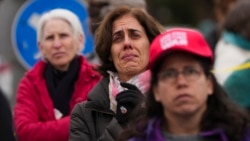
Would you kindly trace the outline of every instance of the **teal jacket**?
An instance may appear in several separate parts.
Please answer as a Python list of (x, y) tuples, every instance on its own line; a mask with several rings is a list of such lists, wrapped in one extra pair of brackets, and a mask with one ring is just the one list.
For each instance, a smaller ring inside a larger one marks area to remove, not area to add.
[[(239, 70), (232, 73), (227, 79), (224, 84), (224, 87), (227, 92), (232, 100), (234, 101), (241, 106), (241, 107), (250, 109), (250, 72), (250, 68), (246, 68), (248, 69)], [(250, 63), (250, 59), (243, 63)]]

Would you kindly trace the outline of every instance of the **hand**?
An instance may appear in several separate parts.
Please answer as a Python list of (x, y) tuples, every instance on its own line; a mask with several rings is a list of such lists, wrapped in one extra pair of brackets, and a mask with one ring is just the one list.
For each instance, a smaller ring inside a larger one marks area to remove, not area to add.
[(123, 91), (119, 93), (116, 97), (117, 105), (116, 115), (115, 116), (118, 121), (121, 125), (125, 125), (128, 122), (129, 118), (130, 115), (137, 105), (141, 103), (143, 101), (144, 97), (144, 96), (137, 87), (131, 84), (127, 83), (125, 83), (121, 82), (121, 86), (122, 86), (128, 89), (128, 90)]

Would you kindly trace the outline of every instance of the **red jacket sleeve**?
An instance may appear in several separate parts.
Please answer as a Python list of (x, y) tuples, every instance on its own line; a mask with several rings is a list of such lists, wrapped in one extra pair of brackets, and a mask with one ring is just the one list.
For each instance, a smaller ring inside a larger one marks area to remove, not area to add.
[[(39, 102), (39, 98), (37, 90), (34, 87), (35, 84), (26, 78), (20, 82), (17, 92), (16, 103), (14, 110), (14, 121), (16, 133), (17, 137), (19, 141), (68, 141), (69, 131), (69, 125), (70, 121), (69, 116), (58, 120), (56, 120), (53, 114), (41, 106), (41, 102)], [(51, 106), (51, 110), (53, 110), (53, 106)]]

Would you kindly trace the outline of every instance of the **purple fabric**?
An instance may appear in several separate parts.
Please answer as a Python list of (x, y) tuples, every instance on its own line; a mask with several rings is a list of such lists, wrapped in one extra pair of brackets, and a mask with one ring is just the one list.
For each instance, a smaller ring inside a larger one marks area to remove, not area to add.
[[(135, 137), (128, 140), (129, 141), (166, 141), (161, 131), (160, 125), (162, 124), (162, 119), (160, 118), (152, 118), (149, 122), (148, 126), (145, 132), (146, 136), (142, 138)], [(221, 141), (228, 141), (227, 137), (223, 129), (215, 129), (213, 130), (199, 133), (204, 137), (204, 138), (216, 135), (219, 135), (220, 138), (218, 139)], [(245, 137), (243, 141), (250, 141), (250, 130), (248, 130), (245, 135)]]

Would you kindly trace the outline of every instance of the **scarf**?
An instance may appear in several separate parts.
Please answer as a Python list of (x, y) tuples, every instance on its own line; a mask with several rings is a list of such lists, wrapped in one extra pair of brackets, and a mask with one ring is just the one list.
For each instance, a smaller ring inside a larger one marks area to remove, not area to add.
[[(116, 112), (116, 109), (117, 103), (115, 99), (118, 93), (119, 93), (127, 89), (128, 88), (125, 88), (120, 85), (120, 81), (118, 77), (118, 74), (110, 71), (108, 71), (109, 75), (109, 93), (110, 105), (110, 109), (115, 112)], [(148, 70), (144, 72), (135, 76), (126, 82), (134, 85), (144, 94), (148, 91), (150, 84), (150, 71)]]
[(77, 79), (80, 68), (80, 62), (78, 58), (76, 56), (70, 63), (68, 70), (63, 72), (63, 71), (56, 70), (49, 62), (47, 66), (45, 69), (45, 78), (48, 90), (53, 103), (55, 108), (55, 110), (59, 110), (62, 114), (62, 116), (65, 116), (69, 114), (70, 104), (70, 100), (74, 90), (74, 85)]

